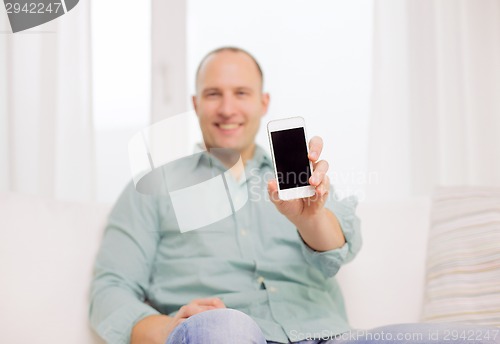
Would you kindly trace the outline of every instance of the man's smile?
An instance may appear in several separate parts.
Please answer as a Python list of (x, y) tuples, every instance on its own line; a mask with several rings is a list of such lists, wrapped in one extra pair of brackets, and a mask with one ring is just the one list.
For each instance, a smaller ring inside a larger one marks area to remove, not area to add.
[(243, 123), (215, 123), (215, 126), (221, 131), (225, 133), (231, 133), (235, 132), (243, 126)]

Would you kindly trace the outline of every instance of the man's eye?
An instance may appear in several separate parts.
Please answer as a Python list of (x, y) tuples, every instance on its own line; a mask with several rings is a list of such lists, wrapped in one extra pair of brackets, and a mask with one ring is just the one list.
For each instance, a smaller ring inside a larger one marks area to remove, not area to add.
[(238, 91), (237, 94), (240, 95), (246, 95), (249, 94), (245, 91)]
[(206, 96), (209, 97), (214, 97), (218, 95), (218, 93), (216, 92), (210, 92), (212, 93), (207, 93)]

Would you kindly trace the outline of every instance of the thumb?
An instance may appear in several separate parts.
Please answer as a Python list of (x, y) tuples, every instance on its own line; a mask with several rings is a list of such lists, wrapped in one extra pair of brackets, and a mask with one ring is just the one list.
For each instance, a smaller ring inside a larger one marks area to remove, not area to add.
[(270, 199), (273, 203), (277, 205), (283, 202), (279, 197), (278, 190), (277, 181), (274, 179), (273, 179), (268, 182), (268, 192)]

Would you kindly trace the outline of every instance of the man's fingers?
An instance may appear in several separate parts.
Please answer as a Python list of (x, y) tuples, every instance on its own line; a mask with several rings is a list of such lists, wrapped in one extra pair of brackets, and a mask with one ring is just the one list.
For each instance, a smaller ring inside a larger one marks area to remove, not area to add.
[[(200, 305), (205, 306), (215, 306), (219, 308), (221, 308), (225, 307), (225, 306), (221, 300), (221, 299), (216, 297), (212, 297), (210, 298), (205, 298), (195, 299), (190, 302), (190, 304)], [(218, 307), (221, 306), (223, 307)]]
[(323, 160), (321, 160), (315, 164), (315, 167), (313, 172), (309, 180), (309, 183), (314, 186), (317, 186), (321, 184), (329, 168), (329, 165), (327, 161)]
[(226, 308), (226, 307), (222, 300), (218, 298), (214, 298), (213, 301), (213, 306), (216, 308)]
[(178, 318), (188, 318), (199, 313), (210, 310), (215, 309), (217, 308), (213, 306), (208, 306), (192, 304), (187, 304), (189, 305), (182, 306), (177, 314)]
[(191, 316), (207, 310), (222, 308), (226, 308), (225, 304), (224, 304), (220, 298), (212, 297), (214, 298), (202, 298), (193, 300), (188, 304), (181, 307), (177, 315), (181, 318), (187, 318)]
[(308, 156), (311, 161), (316, 162), (319, 157), (322, 151), (323, 146), (323, 142), (322, 138), (318, 136), (314, 136), (309, 142), (309, 152)]
[(330, 186), (329, 177), (326, 175), (325, 175), (323, 180), (320, 185), (319, 184), (316, 188), (316, 195), (320, 197), (320, 198), (327, 194), (329, 191)]

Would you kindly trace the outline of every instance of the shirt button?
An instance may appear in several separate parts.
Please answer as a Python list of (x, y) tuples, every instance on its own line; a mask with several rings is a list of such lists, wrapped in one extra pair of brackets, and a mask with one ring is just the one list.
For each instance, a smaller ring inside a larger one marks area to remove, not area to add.
[(259, 284), (262, 284), (264, 282), (264, 278), (261, 276), (259, 276), (257, 280)]
[(242, 236), (246, 236), (247, 235), (247, 231), (244, 229), (240, 229), (240, 233)]
[(273, 293), (278, 291), (278, 289), (274, 287), (271, 286), (269, 289), (270, 292), (274, 292)]

